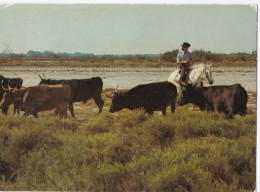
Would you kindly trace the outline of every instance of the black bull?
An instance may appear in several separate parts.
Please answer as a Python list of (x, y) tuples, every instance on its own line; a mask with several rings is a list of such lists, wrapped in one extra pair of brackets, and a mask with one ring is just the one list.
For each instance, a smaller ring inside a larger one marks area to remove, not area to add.
[[(15, 88), (19, 89), (22, 88), (23, 80), (20, 78), (5, 78), (4, 76), (0, 75), (0, 100), (2, 100), (3, 96), (3, 95), (5, 91), (4, 89)], [(8, 109), (8, 107), (4, 107), (3, 109), (2, 107), (2, 114), (3, 114), (7, 115)], [(15, 105), (14, 106), (14, 115), (17, 111), (18, 115), (20, 113), (19, 111), (19, 107)]]
[(99, 113), (101, 113), (103, 108), (104, 102), (101, 97), (103, 87), (103, 83), (101, 78), (99, 77), (95, 77), (88, 79), (77, 79), (65, 80), (61, 80), (43, 79), (40, 75), (41, 80), (39, 84), (39, 85), (44, 84), (50, 85), (65, 84), (71, 86), (72, 90), (73, 97), (72, 101), (69, 105), (69, 110), (71, 113), (72, 117), (75, 117), (73, 107), (73, 103), (76, 102), (84, 102), (84, 103), (91, 98), (93, 98), (96, 104), (98, 105), (99, 109)]
[(145, 112), (152, 116), (153, 112), (154, 111), (161, 110), (164, 116), (166, 113), (166, 109), (168, 105), (171, 105), (171, 109), (173, 113), (175, 110), (175, 104), (177, 95), (177, 91), (176, 86), (171, 83), (167, 82), (159, 82), (157, 83), (153, 83), (141, 85), (139, 85), (126, 92), (122, 93), (117, 93), (116, 91), (112, 97), (112, 103), (109, 111), (114, 112), (119, 111), (124, 108), (130, 109), (130, 110), (138, 108), (144, 108)]
[(183, 90), (183, 94), (181, 100), (177, 102), (181, 106), (190, 103), (196, 104), (200, 108), (201, 112), (205, 110), (210, 111), (224, 112), (227, 116), (227, 118), (233, 118), (233, 114), (234, 115), (238, 114), (242, 116), (246, 115), (246, 109), (248, 97), (246, 90), (239, 84), (236, 84), (228, 86), (221, 86), (199, 87), (194, 87), (189, 85)]

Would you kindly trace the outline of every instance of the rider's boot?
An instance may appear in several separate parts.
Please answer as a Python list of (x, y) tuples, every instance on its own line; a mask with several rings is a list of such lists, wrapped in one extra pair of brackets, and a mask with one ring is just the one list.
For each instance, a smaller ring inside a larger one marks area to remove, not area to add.
[(185, 80), (185, 68), (183, 65), (181, 68), (180, 84), (182, 86), (186, 85)]

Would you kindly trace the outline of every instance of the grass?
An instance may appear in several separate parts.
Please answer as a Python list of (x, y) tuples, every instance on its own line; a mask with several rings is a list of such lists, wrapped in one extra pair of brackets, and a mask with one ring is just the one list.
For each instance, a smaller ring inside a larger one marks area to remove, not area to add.
[[(59, 120), (59, 118), (53, 116), (53, 112), (44, 112), (39, 114), (41, 118), (35, 119), (31, 117), (25, 118), (17, 116), (0, 116), (0, 190), (60, 190), (117, 191), (232, 191), (251, 191), (255, 190), (256, 164), (256, 113), (248, 109), (248, 115), (244, 117), (237, 116), (232, 120), (227, 120), (223, 114), (192, 111), (188, 111), (186, 107), (177, 107), (175, 114), (169, 113), (164, 117), (158, 112), (151, 118), (141, 110), (130, 111), (126, 110), (116, 113), (109, 113), (106, 108), (102, 114), (98, 115), (91, 109), (95, 106), (92, 100), (85, 105), (77, 104), (85, 109), (75, 111), (78, 119)], [(105, 108), (109, 105), (109, 99), (105, 98)]]

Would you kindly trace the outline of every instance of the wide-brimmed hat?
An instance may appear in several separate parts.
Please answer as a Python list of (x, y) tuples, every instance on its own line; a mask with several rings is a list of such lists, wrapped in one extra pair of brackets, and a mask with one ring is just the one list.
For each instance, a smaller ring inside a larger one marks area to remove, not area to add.
[(185, 42), (180, 46), (185, 47), (190, 47), (191, 45), (189, 43)]

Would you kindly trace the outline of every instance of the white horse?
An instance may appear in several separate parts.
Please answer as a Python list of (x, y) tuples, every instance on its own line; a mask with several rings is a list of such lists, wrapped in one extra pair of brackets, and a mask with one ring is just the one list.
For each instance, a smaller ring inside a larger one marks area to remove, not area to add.
[[(188, 75), (188, 83), (198, 87), (203, 85), (201, 84), (204, 82), (205, 82), (211, 85), (214, 83), (213, 77), (212, 74), (212, 64), (208, 65), (204, 64), (205, 63), (201, 63), (189, 67), (189, 70), (191, 70)], [(178, 94), (180, 91), (180, 77), (179, 68), (171, 73), (168, 79), (168, 82), (173, 83), (177, 88)]]
[[(203, 82), (205, 82), (211, 85), (214, 83), (213, 77), (212, 74), (212, 64), (208, 65), (204, 64), (205, 63), (201, 63), (189, 67), (189, 70), (191, 70), (188, 75), (188, 83), (193, 85), (197, 87), (203, 86)], [(173, 83), (177, 88), (177, 92), (180, 93), (180, 77), (179, 68), (171, 73), (168, 79), (168, 82)], [(193, 110), (194, 106), (192, 103), (190, 106), (190, 110)]]

